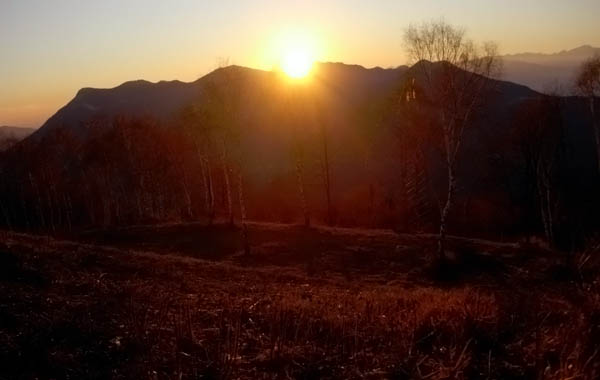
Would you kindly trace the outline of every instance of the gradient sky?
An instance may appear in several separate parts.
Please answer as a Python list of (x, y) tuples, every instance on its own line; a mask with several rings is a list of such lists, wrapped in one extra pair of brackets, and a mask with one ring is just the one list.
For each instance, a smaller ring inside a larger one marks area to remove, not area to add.
[(317, 59), (321, 61), (340, 61), (368, 66), (392, 67), (405, 63), (402, 47), (402, 32), (409, 23), (442, 18), (451, 23), (465, 27), (474, 40), (493, 40), (499, 43), (502, 54), (530, 51), (553, 52), (588, 44), (600, 47), (600, 0), (370, 0), (323, 0), (317, 1), (251, 0), (108, 0), (98, 1), (76, 0), (0, 0), (0, 124), (37, 127), (72, 98), (80, 87), (113, 87), (127, 80), (144, 79), (152, 81), (177, 79), (192, 81), (214, 69), (219, 57), (228, 57), (231, 63), (270, 70), (278, 60), (277, 37), (289, 30), (302, 30), (318, 39)]

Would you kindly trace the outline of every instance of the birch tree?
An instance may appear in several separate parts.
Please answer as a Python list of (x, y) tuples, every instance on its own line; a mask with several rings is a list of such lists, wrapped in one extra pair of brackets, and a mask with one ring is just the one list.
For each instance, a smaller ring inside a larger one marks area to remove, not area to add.
[(244, 101), (247, 101), (248, 92), (252, 86), (249, 78), (242, 68), (235, 66), (228, 66), (228, 60), (222, 59), (219, 63), (220, 75), (207, 85), (206, 90), (208, 97), (206, 104), (209, 121), (218, 135), (221, 143), (221, 162), (227, 207), (227, 216), (229, 225), (234, 226), (233, 195), (233, 188), (237, 176), (237, 192), (239, 204), (241, 229), (241, 238), (244, 252), (247, 256), (251, 251), (248, 234), (248, 223), (246, 199), (244, 189), (244, 162), (249, 158), (244, 149), (243, 139), (244, 129), (248, 128), (249, 121), (244, 106)]
[(185, 133), (191, 141), (199, 163), (200, 169), (200, 173), (204, 196), (204, 206), (205, 212), (208, 218), (208, 224), (212, 225), (215, 215), (215, 201), (211, 160), (211, 152), (213, 144), (211, 133), (207, 124), (204, 110), (195, 104), (184, 109), (182, 115), (182, 120), (184, 124)]
[(404, 40), (407, 55), (414, 64), (411, 77), (407, 79), (414, 84), (405, 95), (405, 99), (415, 105), (427, 107), (431, 114), (428, 121), (433, 129), (441, 133), (442, 148), (447, 174), (447, 188), (445, 200), (441, 208), (438, 241), (438, 256), (441, 262), (446, 260), (445, 243), (449, 215), (454, 203), (457, 179), (456, 174), (456, 166), (465, 130), (472, 124), (475, 113), (484, 103), (489, 96), (493, 82), (488, 79), (500, 73), (500, 65), (496, 45), (492, 43), (478, 45), (466, 38), (464, 30), (450, 25), (443, 21), (434, 21), (417, 26), (412, 25), (405, 31)]
[(233, 186), (231, 162), (231, 147), (235, 138), (235, 130), (240, 124), (239, 120), (241, 109), (241, 97), (239, 92), (242, 80), (238, 68), (230, 65), (228, 59), (220, 59), (218, 64), (220, 73), (219, 77), (210, 82), (206, 85), (205, 90), (207, 97), (205, 101), (206, 113), (213, 130), (218, 134), (218, 139), (220, 143), (220, 156), (227, 209), (227, 219), (230, 226), (234, 226), (233, 197)]
[(327, 212), (327, 225), (333, 225), (333, 210), (331, 192), (331, 180), (329, 151), (328, 134), (327, 127), (324, 121), (321, 121), (321, 125), (322, 153), (322, 170), (326, 200)]

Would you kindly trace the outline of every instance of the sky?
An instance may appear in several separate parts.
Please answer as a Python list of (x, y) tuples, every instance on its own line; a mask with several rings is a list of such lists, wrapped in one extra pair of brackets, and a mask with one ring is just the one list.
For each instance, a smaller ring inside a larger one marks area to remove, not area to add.
[(129, 80), (144, 79), (151, 81), (172, 80), (193, 81), (216, 68), (221, 58), (228, 58), (230, 63), (268, 70), (276, 66), (280, 60), (282, 46), (294, 35), (308, 36), (314, 46), (314, 58), (320, 61), (344, 62), (366, 66), (394, 67), (406, 63), (402, 45), (402, 34), (409, 24), (443, 18), (446, 22), (466, 28), (469, 37), (477, 41), (496, 41), (502, 54), (525, 52), (555, 52), (588, 44), (600, 47), (600, 0), (322, 0), (318, 1), (254, 0), (107, 0), (99, 1), (77, 0), (0, 0), (0, 125), (39, 127), (49, 117), (74, 97), (78, 89), (85, 87), (111, 88)]

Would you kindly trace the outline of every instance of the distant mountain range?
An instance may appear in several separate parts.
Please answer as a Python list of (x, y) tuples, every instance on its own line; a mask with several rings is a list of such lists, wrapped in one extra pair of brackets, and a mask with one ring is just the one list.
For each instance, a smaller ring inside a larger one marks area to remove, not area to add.
[(565, 95), (574, 93), (573, 83), (575, 76), (579, 67), (584, 60), (595, 55), (600, 54), (600, 48), (593, 47), (589, 45), (584, 45), (571, 50), (564, 50), (560, 52), (552, 54), (532, 53), (523, 53), (503, 56), (504, 68), (504, 79), (513, 82), (525, 85), (537, 91), (546, 93), (551, 92), (558, 92)]

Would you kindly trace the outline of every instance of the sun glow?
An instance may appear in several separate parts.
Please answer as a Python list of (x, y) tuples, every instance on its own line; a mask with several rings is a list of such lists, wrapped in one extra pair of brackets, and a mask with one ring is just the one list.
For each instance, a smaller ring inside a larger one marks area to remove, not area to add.
[(308, 75), (312, 67), (313, 61), (310, 56), (308, 52), (300, 48), (293, 48), (286, 52), (283, 58), (282, 64), (282, 68), (285, 73), (289, 76), (297, 79), (302, 78)]
[(279, 44), (279, 63), (281, 70), (291, 78), (296, 79), (301, 79), (307, 77), (310, 73), (314, 62), (316, 58), (316, 43), (314, 38), (306, 33), (296, 31), (296, 32), (281, 33)]

